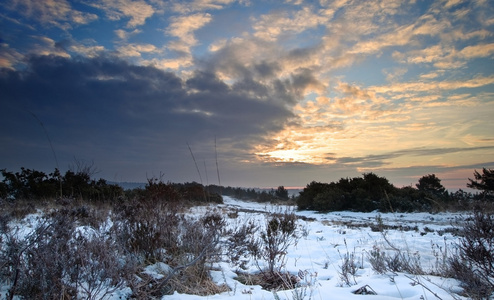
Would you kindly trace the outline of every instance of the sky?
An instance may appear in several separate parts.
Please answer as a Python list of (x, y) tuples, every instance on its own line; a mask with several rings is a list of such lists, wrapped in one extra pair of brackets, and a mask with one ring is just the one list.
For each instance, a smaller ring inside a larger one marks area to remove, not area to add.
[(80, 163), (94, 166), (98, 172), (95, 177), (120, 182), (145, 182), (153, 177), (172, 182), (197, 182), (246, 187), (303, 187), (313, 181), (328, 182), (372, 172), (387, 179), (397, 187), (415, 185), (422, 176), (434, 173), (448, 189), (463, 189), (475, 170), (494, 167), (494, 2), (487, 0), (365, 0), (323, 0), (315, 1), (293, 0), (170, 0), (7, 0), (0, 3), (0, 168), (18, 172), (21, 167), (51, 172), (56, 168), (65, 171)]

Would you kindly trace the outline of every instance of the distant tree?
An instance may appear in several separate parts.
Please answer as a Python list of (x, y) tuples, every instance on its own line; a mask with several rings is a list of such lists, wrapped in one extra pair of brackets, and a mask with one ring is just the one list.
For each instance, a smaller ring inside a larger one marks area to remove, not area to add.
[(445, 208), (452, 200), (463, 201), (468, 199), (470, 195), (465, 195), (458, 193), (455, 198), (447, 192), (440, 179), (433, 174), (426, 175), (419, 179), (419, 183), (415, 187), (411, 185), (401, 188), (397, 188), (384, 177), (381, 177), (373, 173), (363, 173), (362, 177), (346, 178), (341, 178), (338, 182), (322, 183), (313, 181), (305, 187), (296, 200), (299, 210), (335, 211), (346, 210), (367, 212), (378, 210), (384, 212), (393, 211), (391, 212), (431, 211), (431, 209), (440, 210)]
[(279, 198), (284, 200), (288, 200), (289, 198), (288, 194), (288, 190), (285, 189), (284, 186), (279, 186), (275, 192), (275, 196)]
[(272, 189), (269, 191), (263, 190), (258, 193), (256, 201), (261, 202), (268, 202), (273, 200), (274, 198), (274, 190)]
[(482, 174), (475, 170), (474, 173), (475, 180), (469, 178), (467, 179), (471, 182), (467, 183), (467, 187), (475, 189), (482, 191), (483, 198), (491, 200), (494, 199), (494, 169), (489, 169), (483, 168)]
[(419, 179), (418, 184), (416, 184), (417, 189), (424, 192), (435, 195), (435, 196), (439, 196), (443, 195), (445, 191), (445, 187), (441, 184), (441, 180), (434, 174), (429, 174), (424, 176)]
[(386, 197), (386, 193), (390, 193), (394, 190), (394, 186), (384, 177), (380, 177), (372, 172), (370, 173), (363, 173), (363, 184), (362, 188), (368, 193), (369, 197), (373, 200), (380, 200)]
[(347, 201), (345, 201), (345, 193), (339, 189), (334, 185), (328, 185), (323, 192), (317, 194), (313, 201), (313, 208), (318, 211), (339, 211), (344, 209)]
[(53, 177), (53, 174), (47, 175), (43, 172), (24, 168), (22, 167), (20, 172), (15, 173), (7, 171), (4, 169), (0, 170), (3, 177), (3, 192), (4, 196), (13, 199), (23, 199), (44, 198), (55, 197), (57, 189), (56, 181)]
[(63, 191), (65, 197), (74, 198), (87, 198), (88, 195), (91, 194), (91, 179), (88, 173), (76, 173), (68, 169), (63, 177)]
[(415, 188), (411, 186), (405, 186), (400, 188), (396, 188), (395, 192), (386, 199), (388, 201), (383, 201), (381, 204), (380, 210), (384, 212), (396, 212), (394, 211), (410, 212), (424, 209), (422, 204), (430, 202), (424, 199), (421, 192)]
[(470, 202), (474, 199), (474, 195), (461, 189), (458, 190), (458, 191), (450, 193), (449, 198), (453, 201), (463, 209), (469, 209)]
[(322, 193), (330, 186), (328, 185), (330, 184), (313, 181), (305, 187), (300, 193), (299, 198), (298, 196), (297, 203), (298, 209), (303, 210), (309, 210), (314, 209), (314, 200), (318, 194)]
[(69, 170), (62, 176), (58, 169), (49, 174), (39, 171), (22, 167), (20, 172), (11, 172), (4, 169), (0, 170), (3, 179), (0, 185), (0, 198), (17, 199), (53, 199), (57, 197), (61, 197), (78, 198), (91, 200), (109, 200), (117, 198), (123, 195), (123, 189), (117, 185), (108, 184), (105, 179), (92, 180), (87, 172), (75, 173)]

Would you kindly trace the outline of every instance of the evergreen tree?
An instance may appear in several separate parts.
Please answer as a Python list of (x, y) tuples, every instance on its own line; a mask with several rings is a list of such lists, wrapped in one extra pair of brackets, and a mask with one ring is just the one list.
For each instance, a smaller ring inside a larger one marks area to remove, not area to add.
[(283, 200), (288, 200), (289, 196), (288, 195), (288, 190), (285, 189), (284, 186), (279, 186), (275, 192), (275, 196)]
[(418, 184), (416, 184), (416, 186), (418, 190), (438, 196), (442, 195), (445, 191), (445, 187), (441, 184), (441, 180), (434, 174), (429, 174), (420, 178)]
[(484, 200), (490, 200), (494, 199), (494, 169), (489, 169), (483, 168), (482, 174), (475, 170), (474, 173), (475, 180), (469, 178), (470, 183), (467, 183), (467, 187), (475, 189), (482, 191), (481, 193), (483, 196)]

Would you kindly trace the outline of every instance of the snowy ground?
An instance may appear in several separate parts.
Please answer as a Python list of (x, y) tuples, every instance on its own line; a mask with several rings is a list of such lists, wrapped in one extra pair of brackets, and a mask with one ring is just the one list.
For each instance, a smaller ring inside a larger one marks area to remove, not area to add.
[[(443, 261), (444, 256), (454, 254), (455, 244), (458, 240), (451, 232), (456, 219), (464, 216), (449, 213), (431, 214), (427, 213), (393, 214), (343, 212), (319, 213), (308, 211), (296, 212), (294, 207), (276, 206), (236, 200), (229, 197), (224, 197), (224, 204), (207, 206), (193, 207), (190, 214), (201, 215), (210, 210), (217, 209), (224, 213), (230, 227), (250, 221), (264, 226), (266, 213), (290, 210), (300, 217), (298, 231), (301, 237), (296, 245), (291, 246), (287, 252), (285, 270), (295, 275), (300, 274), (300, 283), (291, 290), (273, 292), (264, 290), (258, 285), (245, 285), (236, 280), (235, 268), (225, 262), (217, 265), (211, 275), (218, 284), (225, 284), (230, 288), (230, 292), (209, 296), (197, 296), (176, 293), (162, 298), (172, 300), (201, 299), (235, 300), (274, 299), (332, 299), (337, 300), (368, 299), (465, 299), (453, 293), (462, 290), (456, 280), (434, 276), (416, 276), (404, 273), (394, 273), (378, 274), (373, 270), (369, 261), (369, 252), (377, 250), (392, 254), (398, 249), (414, 259), (418, 259), (422, 268), (426, 270), (435, 270)], [(351, 276), (352, 286), (345, 284), (340, 275), (344, 255), (353, 255), (359, 268), (355, 277)], [(166, 273), (167, 265), (157, 264), (147, 267), (146, 272), (159, 277)], [(125, 299), (130, 289), (124, 289), (112, 294), (110, 300)], [(26, 232), (32, 229), (36, 221), (34, 216), (23, 221)], [(381, 232), (375, 230), (378, 215), (387, 229)], [(361, 287), (378, 295), (362, 295), (353, 293)], [(257, 273), (255, 265), (251, 264), (247, 272)], [(237, 216), (231, 217), (233, 211)]]
[[(435, 214), (424, 213), (398, 214), (359, 213), (349, 212), (318, 213), (307, 211), (295, 212), (298, 216), (307, 217), (307, 221), (299, 220), (299, 230), (302, 238), (288, 250), (286, 268), (291, 273), (304, 275), (299, 286), (292, 290), (273, 292), (264, 290), (259, 286), (243, 285), (235, 279), (237, 275), (227, 263), (220, 264), (221, 271), (214, 271), (212, 275), (219, 284), (226, 283), (232, 291), (218, 295), (203, 297), (176, 293), (163, 299), (234, 299), (238, 300), (269, 299), (340, 299), (346, 300), (367, 297), (371, 299), (448, 299), (461, 298), (451, 292), (461, 290), (456, 280), (431, 276), (418, 276), (388, 273), (384, 275), (380, 275), (373, 271), (368, 259), (368, 251), (378, 248), (389, 253), (394, 253), (393, 247), (405, 251), (412, 257), (418, 257), (424, 269), (433, 269), (442, 262), (443, 255), (454, 250), (454, 244), (458, 239), (451, 234), (452, 225), (460, 215), (447, 213)], [(233, 224), (241, 224), (250, 220), (264, 224), (263, 214), (292, 208), (240, 201), (224, 196), (224, 204), (217, 207), (225, 211), (238, 211), (238, 218), (228, 220)], [(345, 285), (340, 278), (342, 259), (345, 254), (354, 254), (359, 269), (352, 286)], [(386, 229), (385, 233), (372, 231), (370, 225), (376, 225), (378, 214), (382, 220), (382, 224), (403, 229)], [(362, 287), (375, 291), (376, 296), (354, 294), (353, 292)], [(206, 208), (197, 206), (194, 213), (201, 213)], [(252, 265), (251, 272), (256, 272), (256, 268)]]

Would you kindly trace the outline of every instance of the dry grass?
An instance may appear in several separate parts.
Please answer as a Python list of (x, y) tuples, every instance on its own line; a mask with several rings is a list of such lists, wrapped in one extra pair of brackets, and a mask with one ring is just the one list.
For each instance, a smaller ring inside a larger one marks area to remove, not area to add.
[(193, 295), (206, 296), (230, 291), (229, 287), (225, 284), (219, 285), (212, 281), (211, 277), (209, 275), (209, 270), (205, 269), (200, 266), (193, 266), (195, 267), (187, 268), (181, 275), (174, 278), (170, 280), (168, 288), (170, 292), (176, 291), (180, 293)]
[(0, 199), (0, 210), (4, 216), (8, 216), (14, 219), (20, 220), (26, 217), (27, 215), (32, 214), (37, 212), (37, 207), (33, 201), (25, 200), (21, 200), (9, 201)]
[(259, 285), (264, 289), (269, 291), (273, 291), (293, 289), (300, 280), (298, 277), (287, 272), (276, 272), (270, 273), (266, 272), (262, 273), (249, 274), (251, 273), (239, 273), (235, 279), (243, 284), (248, 285)]

